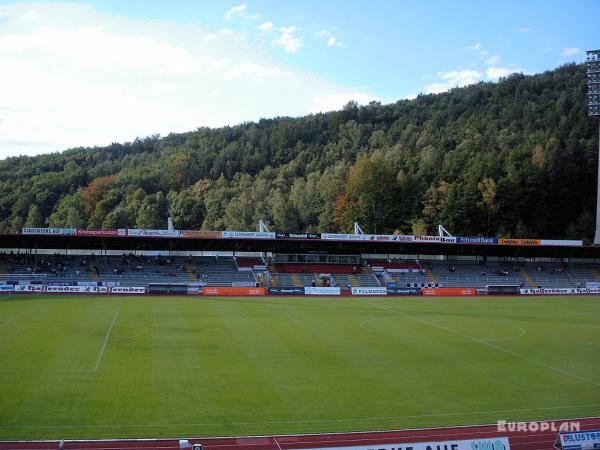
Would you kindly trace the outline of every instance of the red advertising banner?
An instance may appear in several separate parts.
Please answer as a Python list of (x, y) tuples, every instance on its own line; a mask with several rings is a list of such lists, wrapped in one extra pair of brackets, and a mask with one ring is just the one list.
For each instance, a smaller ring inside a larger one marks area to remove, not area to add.
[(424, 296), (473, 296), (477, 295), (477, 289), (473, 288), (422, 288), (420, 293)]
[(223, 296), (227, 295), (244, 296), (263, 296), (267, 294), (267, 288), (237, 287), (205, 287), (201, 290), (203, 295), (214, 296)]
[(222, 231), (213, 231), (191, 230), (182, 230), (182, 237), (185, 238), (208, 239), (222, 239)]

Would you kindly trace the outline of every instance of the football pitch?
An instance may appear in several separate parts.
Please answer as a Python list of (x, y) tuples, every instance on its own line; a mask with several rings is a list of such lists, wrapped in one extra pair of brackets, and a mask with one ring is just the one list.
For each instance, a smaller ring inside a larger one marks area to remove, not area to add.
[(358, 298), (261, 297), (257, 298), (2, 296), (0, 300), (0, 439), (46, 439), (249, 435), (392, 429), (414, 427), (490, 423), (494, 421), (580, 417), (600, 414), (600, 297)]

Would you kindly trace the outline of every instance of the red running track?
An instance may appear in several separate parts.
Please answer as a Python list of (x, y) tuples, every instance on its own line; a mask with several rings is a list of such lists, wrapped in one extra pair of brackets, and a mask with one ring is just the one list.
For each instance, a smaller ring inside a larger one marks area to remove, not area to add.
[[(310, 435), (290, 435), (276, 436), (231, 438), (189, 438), (190, 444), (201, 443), (206, 450), (284, 450), (329, 447), (364, 446), (407, 443), (474, 439), (508, 436), (511, 450), (552, 450), (558, 431), (517, 431), (499, 432), (496, 425), (477, 425), (471, 426), (417, 429), (390, 431), (320, 434)], [(65, 450), (118, 450), (179, 449), (178, 439), (129, 439), (123, 440), (65, 441)], [(0, 441), (0, 450), (20, 450), (24, 449), (39, 450), (57, 450), (59, 441)], [(600, 416), (577, 419), (570, 419), (550, 421), (557, 428), (568, 420), (579, 422), (582, 430), (600, 429)]]

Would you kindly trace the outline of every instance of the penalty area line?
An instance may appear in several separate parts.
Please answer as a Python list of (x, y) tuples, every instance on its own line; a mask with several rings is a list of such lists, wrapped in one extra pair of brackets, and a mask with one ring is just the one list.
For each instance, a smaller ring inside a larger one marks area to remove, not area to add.
[(114, 315), (111, 323), (106, 335), (99, 355), (93, 372), (96, 373), (99, 367), (102, 358), (112, 330), (115, 323), (121, 307), (121, 305), (119, 305)]

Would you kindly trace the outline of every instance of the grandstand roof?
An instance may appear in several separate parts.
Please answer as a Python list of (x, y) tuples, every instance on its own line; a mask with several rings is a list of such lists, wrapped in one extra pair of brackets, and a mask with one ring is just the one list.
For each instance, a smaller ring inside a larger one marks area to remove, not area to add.
[(600, 246), (508, 245), (471, 244), (467, 243), (461, 244), (451, 243), (351, 240), (346, 241), (282, 237), (270, 239), (259, 239), (237, 238), (225, 239), (206, 237), (191, 237), (181, 238), (138, 236), (96, 236), (0, 234), (0, 249), (67, 249), (144, 251), (227, 251), (250, 252), (300, 253), (323, 252), (341, 254), (375, 253), (379, 254), (444, 255), (517, 256), (526, 257), (587, 258), (600, 258)]

